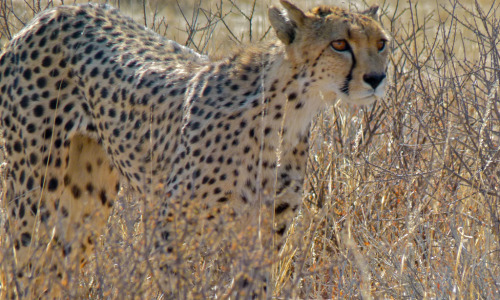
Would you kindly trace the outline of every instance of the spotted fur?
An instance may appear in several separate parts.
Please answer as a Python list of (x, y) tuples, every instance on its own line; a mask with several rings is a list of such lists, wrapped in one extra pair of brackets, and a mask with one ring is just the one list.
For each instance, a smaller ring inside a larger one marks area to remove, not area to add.
[[(226, 58), (214, 61), (148, 30), (106, 5), (63, 6), (47, 10), (36, 17), (9, 43), (0, 57), (0, 117), (7, 155), (8, 173), (5, 182), (6, 189), (2, 204), (8, 213), (7, 238), (15, 263), (4, 271), (9, 285), (17, 294), (40, 293), (49, 288), (42, 274), (53, 273), (63, 285), (77, 277), (79, 265), (91, 254), (97, 235), (102, 231), (119, 189), (119, 181), (126, 182), (139, 194), (152, 195), (161, 200), (159, 244), (170, 242), (174, 206), (186, 214), (191, 202), (200, 206), (196, 217), (210, 223), (223, 211), (236, 220), (254, 222), (259, 209), (267, 210), (279, 240), (287, 230), (300, 205), (308, 152), (308, 134), (310, 121), (325, 105), (341, 98), (350, 103), (367, 104), (384, 94), (388, 36), (378, 22), (375, 7), (364, 13), (353, 13), (340, 8), (322, 6), (305, 13), (287, 1), (280, 1), (286, 10), (271, 7), (268, 15), (279, 39), (238, 51)], [(28, 278), (35, 280), (38, 291), (29, 291)]]

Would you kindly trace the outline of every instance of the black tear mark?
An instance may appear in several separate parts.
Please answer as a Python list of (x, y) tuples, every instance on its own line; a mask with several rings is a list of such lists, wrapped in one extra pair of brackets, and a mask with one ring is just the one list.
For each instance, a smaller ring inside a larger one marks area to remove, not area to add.
[(352, 78), (353, 71), (356, 65), (356, 60), (353, 52), (352, 49), (350, 49), (348, 50), (351, 55), (352, 59), (352, 64), (348, 74), (347, 75), (345, 79), (344, 84), (340, 90), (347, 95), (349, 95), (349, 84), (353, 77)]

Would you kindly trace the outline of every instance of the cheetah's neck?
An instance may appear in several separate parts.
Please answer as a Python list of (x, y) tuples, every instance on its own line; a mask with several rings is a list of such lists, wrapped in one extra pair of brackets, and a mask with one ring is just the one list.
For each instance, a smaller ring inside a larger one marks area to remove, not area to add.
[(235, 75), (252, 70), (260, 70), (255, 76), (260, 77), (260, 87), (265, 91), (261, 96), (259, 109), (267, 110), (268, 122), (281, 122), (282, 136), (281, 147), (293, 147), (308, 134), (312, 120), (327, 104), (319, 90), (311, 89), (311, 78), (305, 74), (307, 67), (303, 64), (297, 64), (287, 55), (284, 45), (279, 42), (275, 42), (264, 47), (250, 49), (243, 51), (234, 58), (236, 62)]

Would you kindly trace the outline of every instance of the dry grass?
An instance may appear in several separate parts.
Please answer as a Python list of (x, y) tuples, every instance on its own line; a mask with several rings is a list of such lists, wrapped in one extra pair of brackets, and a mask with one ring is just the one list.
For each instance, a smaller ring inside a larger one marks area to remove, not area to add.
[[(321, 114), (312, 126), (312, 142), (303, 208), (288, 239), (288, 245), (274, 271), (274, 294), (279, 298), (453, 298), (500, 299), (500, 87), (500, 56), (498, 44), (500, 36), (500, 2), (494, 1), (470, 2), (451, 0), (438, 6), (430, 0), (384, 3), (382, 21), (393, 36), (390, 72), (391, 82), (386, 98), (371, 106), (355, 108), (339, 103)], [(109, 222), (107, 234), (102, 237), (95, 259), (84, 269), (79, 296), (89, 298), (166, 298), (162, 292), (169, 281), (156, 274), (148, 237), (148, 224), (153, 217), (154, 203), (124, 191)], [(134, 10), (136, 19), (158, 32), (205, 53), (215, 55), (243, 42), (256, 41), (272, 36), (265, 15), (268, 2), (236, 1), (189, 1), (179, 5), (174, 1), (163, 2), (150, 0), (133, 5), (122, 1), (110, 2), (129, 13)], [(177, 257), (176, 298), (213, 298), (231, 294), (229, 280), (223, 276), (227, 268), (223, 261), (231, 261), (232, 267), (252, 277), (255, 270), (269, 268), (271, 260), (245, 237), (228, 233), (225, 250), (214, 249), (211, 245), (183, 244), (183, 256)], [(57, 3), (0, 0), (0, 32), (3, 43), (39, 10)], [(306, 1), (309, 8), (320, 1)]]

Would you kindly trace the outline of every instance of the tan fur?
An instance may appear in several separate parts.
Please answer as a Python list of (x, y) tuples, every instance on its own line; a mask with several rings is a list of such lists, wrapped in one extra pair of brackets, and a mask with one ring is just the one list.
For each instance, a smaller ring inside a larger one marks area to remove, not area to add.
[[(11, 295), (40, 296), (47, 290), (54, 296), (61, 296), (60, 286), (67, 291), (78, 285), (79, 266), (89, 258), (96, 237), (102, 233), (118, 190), (118, 181), (126, 182), (138, 193), (158, 201), (157, 227), (151, 236), (158, 253), (176, 252), (175, 246), (208, 232), (211, 226), (216, 232), (230, 226), (236, 232), (247, 232), (249, 228), (261, 228), (264, 247), (280, 248), (287, 230), (300, 207), (309, 149), (308, 136), (310, 122), (325, 105), (341, 98), (350, 103), (367, 104), (384, 95), (388, 49), (380, 46), (388, 43), (389, 38), (376, 19), (376, 8), (370, 9), (366, 15), (353, 13), (339, 8), (322, 6), (305, 13), (287, 1), (281, 1), (286, 11), (272, 7), (268, 15), (279, 39), (240, 51), (227, 58), (214, 61), (174, 42), (162, 38), (106, 6), (65, 6), (49, 10), (39, 15), (17, 35), (0, 56), (0, 114), (8, 165), (7, 189), (2, 204), (8, 214), (8, 227), (2, 241), (7, 243), (13, 263), (1, 271)], [(336, 41), (347, 42), (348, 50), (335, 50), (331, 44)], [(179, 228), (191, 228), (182, 233)]]

